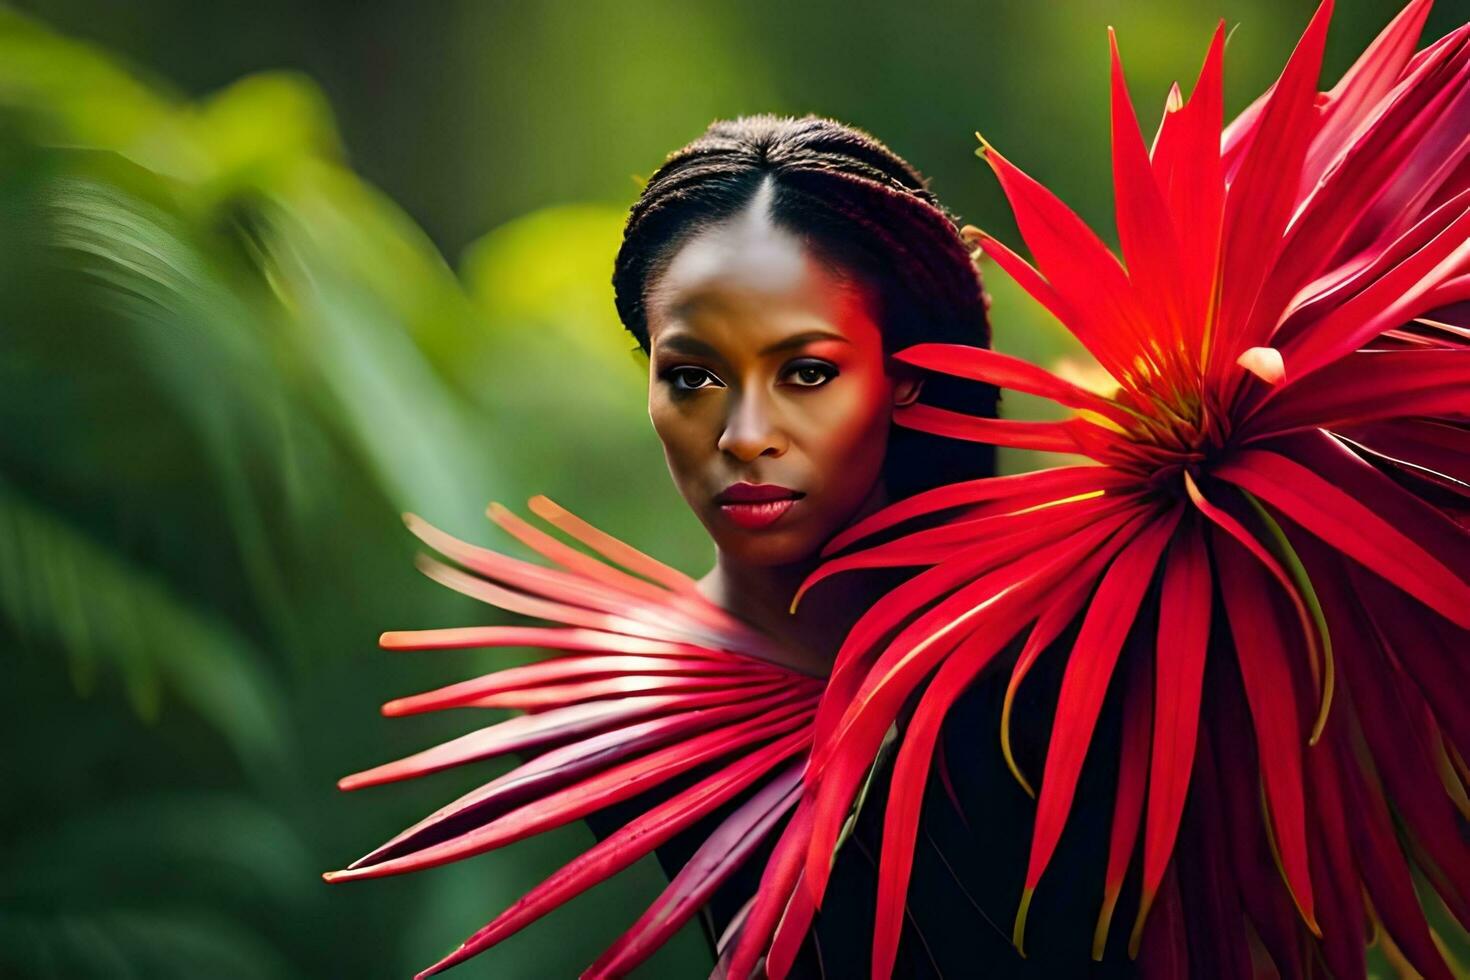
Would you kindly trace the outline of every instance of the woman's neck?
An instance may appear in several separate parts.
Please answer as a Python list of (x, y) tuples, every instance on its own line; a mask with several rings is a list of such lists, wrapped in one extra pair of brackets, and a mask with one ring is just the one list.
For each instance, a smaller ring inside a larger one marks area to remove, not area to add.
[(820, 558), (792, 565), (773, 566), (745, 565), (720, 552), (712, 569), (698, 582), (699, 590), (706, 598), (774, 638), (787, 656), (785, 665), (804, 672), (826, 677), (842, 640), (853, 622), (853, 610), (863, 608), (848, 582), (829, 581), (804, 597), (796, 613), (789, 612), (790, 603), (801, 583), (820, 563)]

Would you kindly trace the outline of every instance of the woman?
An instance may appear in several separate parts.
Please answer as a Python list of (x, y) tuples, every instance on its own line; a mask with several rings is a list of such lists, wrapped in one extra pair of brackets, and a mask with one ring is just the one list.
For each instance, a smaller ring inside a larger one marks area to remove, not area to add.
[[(705, 597), (780, 640), (789, 667), (824, 676), (855, 617), (895, 585), (895, 576), (834, 579), (810, 593), (792, 616), (790, 600), (834, 534), (889, 502), (933, 487), (994, 473), (990, 446), (944, 440), (892, 424), (894, 408), (925, 402), (992, 416), (996, 399), (991, 387), (923, 378), (888, 355), (916, 343), (933, 342), (988, 346), (986, 300), (957, 224), (929, 192), (917, 172), (871, 136), (827, 119), (760, 116), (715, 123), (702, 138), (672, 156), (650, 181), (630, 214), (614, 277), (620, 318), (651, 358), (649, 409), (678, 488), (717, 544), (716, 566), (698, 583)], [(899, 975), (962, 975), (984, 961), (995, 977), (1026, 969), (1001, 929), (1019, 887), (1021, 869), (989, 854), (984, 838), (1025, 828), (1029, 806), (993, 748), (999, 693), (982, 687), (950, 724), (957, 745), (952, 784), (968, 791), (967, 814), (958, 814), (942, 792), (930, 815)], [(870, 923), (882, 795), (876, 793), (859, 824), (858, 845), (843, 856), (841, 885), (818, 917), (807, 968), (837, 976), (866, 974)], [(1087, 962), (1086, 926), (1078, 920), (1071, 946), (1048, 948), (1079, 969)], [(619, 825), (617, 810), (589, 819), (599, 833)], [(732, 914), (716, 896), (713, 933)], [(678, 850), (663, 861), (672, 875), (685, 863)], [(1058, 919), (1090, 914), (1064, 905), (1054, 910)], [(752, 887), (761, 862), (751, 861), (745, 875)], [(1055, 955), (1038, 955), (1033, 969), (1057, 962)], [(747, 897), (753, 887), (725, 890)]]
[[(601, 640), (486, 630), (384, 635), (384, 646), (454, 646), (538, 643), (559, 649), (645, 654), (643, 666), (585, 658), (575, 679), (601, 687), (565, 685), (567, 657), (554, 675), (523, 667), (388, 705), (389, 714), (471, 703), (561, 711), (659, 696), (704, 671), (697, 710), (725, 711), (795, 691), (798, 702), (762, 702), (761, 712), (793, 710), (789, 723), (728, 739), (729, 751), (799, 740), (796, 756), (744, 780), (732, 798), (683, 822), (656, 851), (675, 884), (595, 972), (623, 973), (708, 897), (707, 933), (729, 959), (765, 866), (772, 834), (792, 805), (816, 698), (848, 627), (902, 576), (846, 576), (818, 587), (791, 613), (792, 600), (834, 534), (890, 502), (939, 485), (992, 474), (992, 450), (893, 426), (894, 409), (921, 402), (992, 415), (995, 388), (949, 379), (925, 380), (889, 355), (919, 342), (988, 345), (986, 298), (959, 228), (914, 169), (865, 132), (826, 119), (762, 116), (717, 122), (655, 172), (630, 214), (613, 276), (619, 317), (649, 356), (649, 413), (679, 490), (716, 543), (715, 566), (694, 585), (540, 501), (536, 512), (668, 591), (651, 597), (646, 583), (611, 578), (496, 508), (490, 515), (522, 540), (611, 593), (593, 597), (425, 528), (424, 539), (481, 577), (429, 564), (440, 581), (515, 611), (600, 630)], [(1101, 884), (1061, 897), (1051, 912), (1068, 938), (1023, 961), (1003, 928), (1022, 880), (1018, 852), (990, 844), (1025, 834), (1030, 807), (994, 749), (999, 693), (982, 684), (951, 720), (949, 772), (931, 788), (897, 975), (960, 975), (985, 962), (991, 976), (1086, 963), (1087, 917)], [(454, 859), (582, 815), (603, 839), (595, 859), (485, 929), (436, 969), (486, 948), (563, 897), (606, 875), (602, 854), (624, 861), (630, 821), (698, 792), (730, 752), (681, 768), (677, 753), (711, 732), (692, 728), (652, 750), (654, 777), (626, 757), (629, 744), (654, 746), (645, 712), (615, 727), (590, 727), (593, 739), (558, 744), (561, 757), (470, 795), (330, 879), (376, 876)], [(852, 845), (839, 848), (833, 888), (804, 944), (794, 928), (776, 942), (799, 975), (866, 975), (882, 791), (857, 813)], [(439, 749), (343, 781), (348, 789), (528, 746), (492, 733), (475, 745)], [(600, 784), (576, 746), (598, 738), (620, 748), (618, 777)], [(555, 794), (549, 819), (512, 792), (518, 781)], [(689, 663), (649, 665), (650, 645), (672, 640)], [(1082, 853), (1102, 844), (1085, 833), (1070, 843)], [(611, 678), (618, 665), (644, 674)]]

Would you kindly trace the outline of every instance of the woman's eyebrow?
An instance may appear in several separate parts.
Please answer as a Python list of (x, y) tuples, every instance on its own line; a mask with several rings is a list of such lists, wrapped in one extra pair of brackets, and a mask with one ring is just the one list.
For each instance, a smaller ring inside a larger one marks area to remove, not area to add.
[(659, 339), (657, 345), (660, 349), (688, 355), (711, 357), (718, 357), (718, 352), (715, 347), (706, 342), (688, 334), (681, 333)]
[[(676, 333), (659, 339), (656, 346), (661, 350), (671, 353), (718, 358), (720, 354), (717, 348), (705, 341), (686, 333)], [(761, 357), (798, 348), (817, 341), (835, 341), (850, 345), (851, 341), (843, 335), (828, 330), (809, 330), (784, 338), (769, 345), (759, 351)]]
[(763, 356), (794, 349), (816, 341), (836, 341), (848, 344), (852, 344), (848, 338), (837, 333), (823, 330), (812, 330), (796, 334), (767, 346), (759, 352)]

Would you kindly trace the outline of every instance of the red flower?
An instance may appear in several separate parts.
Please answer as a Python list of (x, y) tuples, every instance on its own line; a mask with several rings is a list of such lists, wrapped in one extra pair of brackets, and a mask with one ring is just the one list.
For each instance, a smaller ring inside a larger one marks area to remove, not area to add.
[(542, 647), (560, 654), (549, 660), (510, 668), (383, 705), (390, 716), (456, 707), (513, 708), (527, 712), (406, 758), (340, 780), (346, 790), (405, 779), (513, 752), (533, 758), (439, 810), (326, 880), (340, 881), (410, 872), (480, 854), (578, 819), (588, 813), (637, 795), (701, 766), (712, 773), (635, 818), (532, 890), (419, 977), (431, 976), (491, 947), (564, 902), (631, 864), (707, 814), (743, 793), (749, 794), (711, 835), (655, 903), (583, 976), (622, 976), (666, 942), (757, 847), (796, 803), (821, 681), (774, 664), (769, 641), (703, 598), (689, 578), (581, 521), (540, 496), (529, 505), (535, 513), (600, 556), (580, 551), (492, 504), (490, 519), (559, 568), (537, 565), (467, 544), (409, 515), (410, 530), (465, 570), (423, 556), (421, 570), (452, 589), (513, 613), (559, 623), (564, 627), (500, 626), (384, 633), (380, 644), (387, 649), (450, 649), (480, 647)]
[[(1113, 46), (1111, 137), (1121, 263), (1071, 210), (987, 145), (981, 152), (1000, 180), (1036, 266), (983, 233), (980, 246), (1074, 334), (1118, 383), (1102, 397), (1002, 353), (925, 344), (898, 355), (918, 367), (1048, 397), (1078, 412), (1065, 422), (995, 421), (918, 405), (903, 411), (902, 424), (956, 438), (1090, 456), (1089, 464), (948, 486), (896, 504), (840, 536), (832, 552), (921, 516), (926, 527), (832, 559), (806, 585), (853, 567), (927, 566), (862, 617), (844, 646), (820, 709), (799, 817), (782, 845), (803, 856), (752, 913), (803, 924), (821, 899), (834, 846), (881, 739), (915, 692), (918, 703), (898, 752), (886, 816), (873, 973), (886, 976), (895, 955), (922, 792), (940, 723), (953, 700), (1021, 633), (1027, 640), (1012, 669), (1006, 708), (1034, 662), (1078, 619), (1052, 725), (1014, 941), (1023, 944), (1027, 909), (1061, 835), (1107, 689), (1121, 685), (1125, 716), (1115, 814), (1095, 950), (1100, 956), (1141, 826), (1142, 899), (1131, 938), (1136, 953), (1151, 905), (1215, 957), (1196, 972), (1249, 972), (1251, 928), (1285, 975), (1306, 971), (1300, 926), (1313, 932), (1334, 974), (1363, 976), (1364, 919), (1374, 915), (1420, 973), (1447, 977), (1412, 888), (1411, 867), (1424, 874), (1453, 913), (1470, 928), (1470, 857), (1465, 830), (1470, 674), (1470, 370), (1470, 24), (1414, 54), (1429, 3), (1411, 2), (1329, 93), (1316, 89), (1331, 0), (1320, 7), (1276, 84), (1221, 134), (1222, 31), (1217, 31), (1189, 101), (1172, 92), (1153, 147), (1144, 145)], [(1151, 953), (1185, 963), (1181, 930), (1159, 927)], [(1262, 878), (1253, 870), (1270, 852), (1281, 875)], [(751, 935), (745, 961), (764, 945), (766, 935)], [(1176, 848), (1183, 818), (1190, 844)]]

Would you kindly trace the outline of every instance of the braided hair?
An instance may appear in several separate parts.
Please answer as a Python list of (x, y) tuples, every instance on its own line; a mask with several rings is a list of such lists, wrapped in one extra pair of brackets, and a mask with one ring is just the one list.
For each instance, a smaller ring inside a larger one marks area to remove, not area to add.
[[(645, 352), (650, 345), (645, 304), (649, 288), (683, 244), (700, 231), (745, 209), (766, 177), (773, 183), (769, 217), (775, 225), (799, 236), (812, 251), (841, 274), (855, 276), (877, 288), (878, 320), (887, 354), (924, 341), (990, 346), (986, 296), (955, 217), (937, 201), (920, 173), (873, 136), (857, 128), (815, 115), (796, 117), (761, 114), (713, 122), (698, 139), (671, 154), (647, 182), (628, 216), (612, 279), (619, 318)], [(984, 444), (959, 443), (895, 426), (882, 474), (890, 497), (895, 500), (940, 484), (994, 474), (994, 449)], [(925, 382), (921, 401), (993, 417), (998, 395), (994, 386), (933, 376)]]

